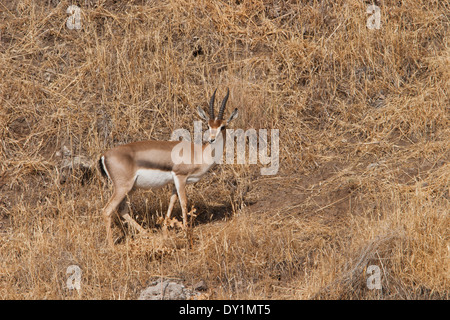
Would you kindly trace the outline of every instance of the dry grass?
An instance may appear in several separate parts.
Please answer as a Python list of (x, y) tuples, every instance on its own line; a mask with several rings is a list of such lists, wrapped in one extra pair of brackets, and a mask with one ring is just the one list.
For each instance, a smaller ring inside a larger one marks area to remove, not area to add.
[[(450, 7), (443, 1), (416, 0), (402, 1), (376, 1), (381, 9), (381, 30), (368, 30), (366, 8), (372, 1), (199, 1), (183, 0), (161, 1), (43, 1), (20, 0), (0, 2), (0, 297), (4, 299), (135, 299), (146, 285), (157, 277), (178, 278), (188, 286), (202, 279), (208, 284), (210, 299), (449, 299), (450, 284), (450, 231), (449, 19)], [(135, 194), (132, 209), (146, 228), (153, 230), (148, 239), (128, 235), (112, 252), (106, 248), (104, 228), (100, 212), (111, 192), (97, 173), (79, 171), (62, 172), (61, 161), (83, 156), (95, 161), (102, 151), (118, 144), (145, 139), (168, 139), (175, 128), (192, 128), (196, 107), (205, 103), (216, 86), (221, 96), (230, 87), (229, 110), (237, 106), (241, 111), (234, 127), (280, 129), (280, 172), (275, 176), (260, 176), (258, 165), (224, 165), (217, 168), (188, 192), (198, 214), (190, 240), (173, 229), (165, 240), (155, 222), (168, 205), (169, 189)], [(66, 26), (68, 5), (77, 3), (82, 9), (82, 30), (69, 30)], [(82, 269), (81, 292), (66, 289), (67, 267), (74, 264)], [(376, 264), (381, 270), (382, 290), (369, 290), (366, 285), (367, 267)]]

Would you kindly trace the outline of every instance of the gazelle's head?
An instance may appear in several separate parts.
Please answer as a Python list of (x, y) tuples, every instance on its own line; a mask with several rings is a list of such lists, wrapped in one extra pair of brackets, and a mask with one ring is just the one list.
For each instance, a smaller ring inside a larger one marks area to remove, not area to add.
[(198, 113), (201, 118), (207, 121), (209, 132), (209, 140), (208, 138), (209, 143), (213, 143), (219, 135), (228, 125), (233, 119), (237, 118), (238, 114), (238, 109), (236, 108), (232, 113), (228, 120), (223, 120), (223, 115), (224, 111), (229, 95), (229, 89), (227, 89), (227, 94), (223, 100), (217, 117), (214, 116), (214, 106), (215, 96), (217, 89), (216, 89), (213, 94), (210, 101), (209, 106), (209, 119), (204, 110), (200, 107), (198, 107)]

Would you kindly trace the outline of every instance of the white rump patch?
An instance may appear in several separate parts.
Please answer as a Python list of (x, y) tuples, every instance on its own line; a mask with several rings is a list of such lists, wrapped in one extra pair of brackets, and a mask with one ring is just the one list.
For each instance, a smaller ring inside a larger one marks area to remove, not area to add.
[(136, 171), (135, 186), (143, 189), (159, 188), (164, 186), (173, 181), (173, 177), (171, 172), (152, 169), (140, 169)]
[(108, 177), (108, 179), (112, 181), (111, 177), (110, 177), (109, 173), (105, 164), (105, 158), (103, 155), (101, 158), (103, 168)]

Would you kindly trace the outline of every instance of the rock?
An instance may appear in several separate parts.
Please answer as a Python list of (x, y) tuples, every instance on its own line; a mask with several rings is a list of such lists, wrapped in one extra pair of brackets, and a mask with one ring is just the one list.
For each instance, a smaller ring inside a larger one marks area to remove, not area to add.
[(196, 290), (187, 289), (183, 284), (168, 280), (161, 281), (161, 279), (154, 282), (148, 287), (142, 291), (138, 299), (141, 300), (179, 300), (194, 299), (201, 294), (195, 291)]
[(205, 282), (202, 280), (200, 281), (193, 286), (193, 289), (197, 291), (205, 291), (207, 290), (207, 286)]
[(86, 157), (82, 156), (74, 156), (73, 159), (64, 159), (61, 164), (61, 169), (67, 169), (72, 170), (76, 169), (83, 170), (88, 170), (92, 167), (91, 166), (90, 160)]
[[(77, 155), (70, 158), (66, 158), (61, 161), (59, 166), (60, 176), (60, 183), (64, 184), (71, 175), (76, 175), (80, 180), (83, 183), (89, 180), (93, 176), (94, 172), (94, 168), (91, 163), (91, 161), (86, 157), (81, 155)], [(63, 155), (65, 152), (63, 149)]]
[(164, 281), (159, 281), (146, 288), (140, 295), (139, 300), (185, 300), (186, 296), (183, 291), (184, 285), (174, 282), (170, 282), (168, 279)]
[(371, 169), (375, 168), (379, 166), (379, 163), (370, 163), (367, 167), (367, 169)]

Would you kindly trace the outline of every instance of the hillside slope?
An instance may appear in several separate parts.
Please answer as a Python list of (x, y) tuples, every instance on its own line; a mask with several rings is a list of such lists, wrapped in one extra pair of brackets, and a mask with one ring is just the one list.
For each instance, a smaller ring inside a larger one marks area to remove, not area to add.
[[(448, 299), (450, 288), (450, 220), (449, 25), (450, 7), (443, 1), (414, 0), (400, 1), (375, 1), (380, 13), (379, 29), (366, 26), (376, 13), (366, 12), (372, 1), (289, 1), (267, 0), (237, 1), (112, 1), (3, 0), (0, 7), (0, 297), (4, 299), (136, 299), (145, 286), (160, 277), (180, 280), (188, 287), (202, 280), (207, 284), (206, 299)], [(96, 163), (102, 151), (122, 143), (147, 139), (167, 140), (175, 129), (186, 128), (192, 132), (198, 105), (205, 107), (215, 87), (222, 98), (229, 87), (231, 93), (226, 114), (239, 107), (239, 116), (232, 128), (279, 130), (279, 169), (276, 175), (260, 175), (264, 164), (225, 164), (217, 167), (187, 192), (197, 215), (189, 238), (177, 230), (170, 230), (166, 240), (157, 222), (167, 209), (170, 189), (134, 193), (131, 211), (150, 233), (148, 237), (138, 237), (118, 222), (113, 231), (119, 239), (114, 251), (107, 249), (101, 211), (111, 193), (110, 187), (90, 165)], [(82, 270), (81, 291), (67, 289), (67, 268), (73, 264)], [(381, 289), (373, 289), (366, 283), (378, 271)], [(70, 5), (79, 6), (79, 20), (68, 20), (76, 11), (67, 11)]]

